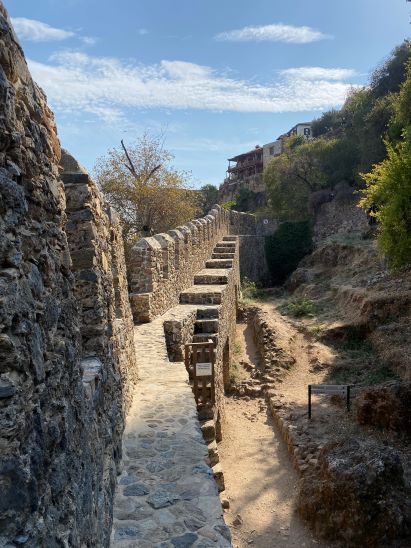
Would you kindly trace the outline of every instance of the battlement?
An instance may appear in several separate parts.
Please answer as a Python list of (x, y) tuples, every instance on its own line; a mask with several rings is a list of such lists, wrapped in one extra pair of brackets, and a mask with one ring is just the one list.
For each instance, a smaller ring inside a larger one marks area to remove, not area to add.
[(230, 233), (230, 212), (216, 205), (207, 216), (190, 222), (173, 230), (150, 237), (143, 238), (133, 247), (128, 271), (130, 298), (134, 321), (139, 322), (148, 322), (178, 303), (179, 295), (181, 291), (192, 285), (195, 274), (205, 267), (205, 263), (211, 256), (214, 247), (218, 241)]

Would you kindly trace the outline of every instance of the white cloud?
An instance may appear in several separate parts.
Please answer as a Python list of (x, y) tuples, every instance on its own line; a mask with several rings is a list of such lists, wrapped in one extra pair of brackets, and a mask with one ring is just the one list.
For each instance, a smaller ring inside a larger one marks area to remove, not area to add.
[(139, 35), (143, 36), (148, 34), (148, 30), (144, 28), (140, 28), (138, 31)]
[(253, 26), (245, 27), (241, 29), (223, 32), (215, 36), (215, 39), (219, 41), (231, 41), (236, 42), (255, 41), (259, 42), (263, 41), (280, 42), (299, 44), (304, 44), (325, 39), (333, 38), (331, 36), (306, 26), (295, 26), (280, 23), (271, 25), (257, 26)]
[[(348, 69), (321, 69), (316, 67), (284, 70), (274, 81), (262, 83), (228, 77), (208, 67), (182, 61), (165, 61), (152, 65), (126, 63), (114, 58), (93, 57), (79, 52), (66, 51), (54, 55), (48, 64), (28, 61), (34, 78), (45, 90), (53, 107), (60, 112), (88, 112), (107, 121), (116, 122), (130, 117), (129, 109), (163, 108), (168, 109), (197, 109), (217, 111), (258, 112), (274, 113), (319, 110), (337, 106), (343, 103), (350, 85), (342, 80), (352, 74)], [(342, 79), (337, 79), (338, 73)]]
[(291, 68), (280, 71), (281, 75), (285, 76), (292, 79), (317, 80), (344, 80), (356, 76), (356, 72), (352, 69), (334, 68), (312, 67), (299, 67), (297, 68)]
[(52, 27), (49, 25), (40, 21), (19, 17), (16, 18), (12, 18), (12, 22), (15, 30), (20, 39), (37, 42), (54, 41), (62, 41), (75, 36), (75, 33), (61, 29)]
[(37, 42), (62, 41), (76, 37), (88, 45), (93, 45), (96, 40), (91, 37), (85, 37), (77, 36), (76, 33), (62, 29), (53, 27), (41, 21), (21, 17), (12, 18), (12, 23), (18, 37), (22, 40)]

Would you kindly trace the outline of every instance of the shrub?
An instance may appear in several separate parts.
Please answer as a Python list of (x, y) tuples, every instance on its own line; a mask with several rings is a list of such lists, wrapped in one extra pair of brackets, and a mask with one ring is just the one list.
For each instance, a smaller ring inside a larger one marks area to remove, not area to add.
[(274, 234), (266, 237), (265, 242), (266, 255), (269, 269), (275, 285), (281, 285), (296, 267), (301, 259), (312, 250), (312, 228), (310, 222), (306, 221), (300, 222), (288, 222), (282, 223)]
[(390, 267), (394, 270), (411, 265), (411, 160), (410, 147), (406, 140), (394, 146), (387, 142), (388, 158), (379, 164), (375, 165), (370, 173), (363, 175), (367, 188), (363, 191), (364, 197), (360, 202), (360, 206), (368, 210), (378, 221), (378, 244), (381, 251), (387, 256)]
[(305, 297), (298, 297), (292, 299), (282, 306), (280, 310), (282, 314), (289, 315), (298, 318), (306, 316), (312, 316), (316, 310), (315, 303), (311, 300)]

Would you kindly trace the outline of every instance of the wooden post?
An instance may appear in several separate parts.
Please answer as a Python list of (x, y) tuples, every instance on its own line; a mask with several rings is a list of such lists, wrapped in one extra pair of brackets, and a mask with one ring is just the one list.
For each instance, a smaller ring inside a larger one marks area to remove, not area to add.
[(308, 418), (311, 419), (311, 385), (308, 385)]

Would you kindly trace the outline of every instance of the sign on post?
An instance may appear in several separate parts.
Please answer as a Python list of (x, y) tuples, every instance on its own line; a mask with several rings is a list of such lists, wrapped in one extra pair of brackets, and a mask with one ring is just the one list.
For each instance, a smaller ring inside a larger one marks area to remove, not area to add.
[(215, 401), (215, 395), (214, 344), (210, 338), (207, 342), (193, 343), (185, 345), (185, 363), (187, 370), (192, 371), (193, 379), (193, 387), (194, 395), (197, 405), (214, 405)]
[(197, 377), (204, 376), (212, 376), (212, 362), (208, 362), (202, 363), (201, 362), (196, 364), (196, 369), (195, 374)]
[(308, 418), (311, 419), (312, 414), (311, 409), (312, 405), (311, 399), (312, 395), (338, 395), (346, 398), (347, 412), (350, 408), (350, 385), (327, 385), (323, 384), (319, 385), (311, 384), (308, 387)]

